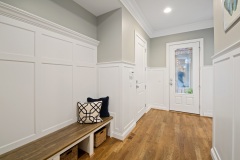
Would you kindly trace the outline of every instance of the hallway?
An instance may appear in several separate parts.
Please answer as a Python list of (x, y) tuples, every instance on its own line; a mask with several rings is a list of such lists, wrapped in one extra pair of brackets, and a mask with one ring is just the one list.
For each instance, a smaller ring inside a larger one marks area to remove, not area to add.
[[(129, 136), (122, 142), (113, 138), (109, 138), (101, 145), (95, 149), (95, 154), (91, 159), (97, 160), (101, 159), (106, 160), (134, 160), (132, 159), (141, 160), (207, 160), (211, 160), (210, 150), (212, 145), (212, 119), (191, 114), (163, 111), (159, 110), (151, 109), (148, 113), (143, 116), (138, 122), (136, 126)], [(87, 154), (84, 154), (79, 160), (85, 159), (89, 159), (89, 158)]]

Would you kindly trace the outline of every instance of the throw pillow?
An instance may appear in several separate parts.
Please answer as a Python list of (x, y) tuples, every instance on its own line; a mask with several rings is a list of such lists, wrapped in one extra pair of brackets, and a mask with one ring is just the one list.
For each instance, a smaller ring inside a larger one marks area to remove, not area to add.
[(109, 117), (110, 116), (108, 110), (109, 101), (109, 97), (108, 96), (106, 97), (101, 98), (97, 99), (94, 99), (89, 97), (88, 99), (87, 97), (87, 101), (90, 102), (102, 101), (102, 105), (100, 113), (100, 117)]
[(99, 114), (100, 116), (101, 105), (102, 107), (102, 102), (100, 101), (95, 101), (97, 102), (85, 103), (81, 103), (79, 102), (77, 103), (79, 112), (78, 121), (80, 123), (95, 123), (104, 121), (100, 118)]

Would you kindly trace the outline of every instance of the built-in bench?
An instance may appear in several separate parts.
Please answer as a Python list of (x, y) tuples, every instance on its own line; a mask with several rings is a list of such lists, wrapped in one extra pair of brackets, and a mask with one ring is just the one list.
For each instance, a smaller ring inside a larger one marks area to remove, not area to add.
[(45, 136), (18, 148), (4, 154), (0, 156), (0, 160), (38, 160), (42, 159), (55, 160), (60, 160), (60, 155), (69, 149), (78, 144), (81, 149), (86, 152), (91, 156), (94, 154), (94, 133), (106, 125), (109, 131), (111, 128), (110, 122), (111, 124), (112, 117), (107, 117), (103, 118), (103, 122), (91, 124), (85, 124), (75, 123), (61, 129)]

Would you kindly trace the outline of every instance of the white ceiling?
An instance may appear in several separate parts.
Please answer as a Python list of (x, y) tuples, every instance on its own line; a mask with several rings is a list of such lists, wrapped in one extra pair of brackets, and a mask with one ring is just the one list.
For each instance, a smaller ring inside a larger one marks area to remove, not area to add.
[[(92, 13), (97, 16), (101, 15), (110, 11), (121, 7), (120, 1), (129, 11), (135, 18), (151, 38), (185, 32), (214, 27), (213, 26), (213, 0), (119, 0), (73, 0)], [(172, 13), (168, 14), (163, 13), (163, 10), (167, 7), (172, 7)]]
[(96, 16), (98, 16), (108, 12), (116, 9), (121, 7), (121, 2), (118, 0), (72, 0), (74, 1), (90, 12)]

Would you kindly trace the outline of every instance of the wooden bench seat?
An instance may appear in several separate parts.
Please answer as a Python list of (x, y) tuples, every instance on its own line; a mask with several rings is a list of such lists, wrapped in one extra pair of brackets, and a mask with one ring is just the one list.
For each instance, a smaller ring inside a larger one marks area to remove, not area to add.
[(110, 124), (112, 117), (105, 117), (107, 118), (102, 118), (103, 122), (99, 123), (89, 124), (85, 124), (75, 123), (61, 129), (34, 141), (20, 147), (4, 154), (0, 156), (0, 160), (30, 160), (51, 159), (56, 160), (60, 159), (60, 154), (61, 154), (73, 146), (79, 143), (79, 142), (83, 142), (82, 147), (83, 145), (83, 150), (88, 151), (91, 156), (93, 153), (93, 135), (96, 131), (105, 126)]

